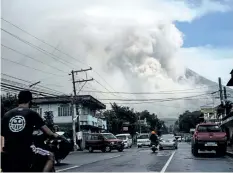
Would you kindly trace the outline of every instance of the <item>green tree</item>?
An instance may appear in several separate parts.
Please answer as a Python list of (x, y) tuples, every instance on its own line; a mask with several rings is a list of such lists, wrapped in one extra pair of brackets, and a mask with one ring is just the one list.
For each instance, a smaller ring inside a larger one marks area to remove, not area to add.
[(44, 112), (45, 116), (44, 114), (45, 123), (48, 127), (49, 129), (50, 127), (50, 131), (51, 129), (54, 133), (55, 132), (55, 128), (54, 119), (53, 112), (51, 111), (48, 111)]
[(163, 121), (160, 121), (156, 115), (152, 113), (152, 115), (149, 111), (145, 110), (141, 112), (135, 112), (134, 109), (130, 108), (131, 107), (120, 106), (115, 103), (112, 104), (112, 109), (110, 110), (106, 110), (103, 114), (103, 115), (107, 121), (107, 126), (109, 131), (114, 134), (122, 133), (123, 131), (123, 126), (125, 122), (129, 122), (128, 130), (131, 135), (133, 135), (137, 132), (139, 131), (139, 127), (138, 122), (139, 118), (141, 120), (147, 119), (146, 120), (149, 125), (149, 130), (148, 127), (142, 125), (141, 128), (142, 132), (147, 132), (150, 130), (162, 130), (166, 132), (167, 132), (167, 129)]
[(1, 98), (1, 104), (3, 107), (3, 111), (6, 112), (18, 106), (18, 102), (17, 95), (7, 94), (6, 95), (2, 95)]
[(195, 128), (197, 124), (198, 124), (202, 121), (200, 117), (203, 115), (201, 111), (196, 111), (192, 112), (188, 111), (185, 111), (184, 113), (179, 116), (178, 122), (177, 121), (176, 124), (178, 123), (179, 128), (179, 131), (183, 131), (184, 132), (189, 133), (191, 128)]

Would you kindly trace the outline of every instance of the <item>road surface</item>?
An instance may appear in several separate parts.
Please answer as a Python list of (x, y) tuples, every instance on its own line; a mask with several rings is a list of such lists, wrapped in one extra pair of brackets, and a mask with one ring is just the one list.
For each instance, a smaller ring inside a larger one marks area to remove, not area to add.
[(196, 158), (192, 156), (189, 144), (185, 143), (180, 143), (177, 150), (166, 150), (158, 151), (158, 153), (152, 153), (150, 148), (139, 148), (126, 149), (122, 152), (113, 151), (110, 153), (103, 153), (97, 151), (93, 153), (83, 152), (77, 152), (70, 155), (64, 160), (62, 165), (56, 167), (56, 170), (62, 172), (185, 172), (233, 172), (233, 159), (227, 156), (223, 157), (218, 157), (213, 153), (207, 154), (202, 152), (199, 157)]

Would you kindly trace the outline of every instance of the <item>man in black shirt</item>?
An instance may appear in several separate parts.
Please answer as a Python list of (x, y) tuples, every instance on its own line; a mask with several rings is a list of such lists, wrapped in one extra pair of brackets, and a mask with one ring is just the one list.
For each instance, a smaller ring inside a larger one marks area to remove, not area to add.
[[(4, 172), (4, 167), (10, 172), (26, 172), (29, 168), (34, 154), (31, 147), (33, 142), (33, 136), (32, 136), (34, 128), (40, 129), (49, 136), (58, 137), (58, 135), (52, 132), (45, 124), (42, 118), (36, 112), (31, 110), (30, 107), (32, 99), (32, 95), (30, 91), (21, 91), (18, 96), (19, 106), (7, 112), (2, 119), (1, 126), (1, 139), (4, 143), (1, 149), (4, 153), (6, 162), (2, 166)], [(54, 162), (52, 157), (52, 153), (41, 153), (48, 156), (48, 160), (44, 168), (44, 172), (49, 172), (53, 167)], [(35, 146), (34, 149), (35, 152)]]

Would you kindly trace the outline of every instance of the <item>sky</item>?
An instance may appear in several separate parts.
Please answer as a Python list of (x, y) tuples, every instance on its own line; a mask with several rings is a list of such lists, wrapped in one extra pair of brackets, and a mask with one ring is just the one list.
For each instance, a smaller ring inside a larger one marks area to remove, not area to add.
[[(86, 73), (88, 78), (94, 77), (95, 81), (86, 83), (79, 94), (90, 94), (105, 103), (109, 103), (107, 99), (118, 99), (121, 103), (126, 99), (161, 99), (187, 97), (212, 91), (210, 87), (198, 84), (191, 78), (185, 78), (185, 69), (189, 68), (207, 79), (217, 82), (219, 76), (225, 85), (230, 78), (230, 72), (233, 67), (233, 24), (232, 20), (233, 4), (231, 0), (134, 0), (117, 1), (113, 0), (84, 0), (53, 0), (47, 1), (43, 0), (37, 1), (23, 0), (19, 1), (13, 0), (2, 0), (2, 18), (14, 24), (27, 31), (34, 36), (43, 40), (48, 44), (43, 43), (2, 20), (2, 26), (1, 69), (2, 73), (26, 80), (35, 81), (40, 81), (42, 85), (67, 93), (72, 93), (72, 84), (69, 74), (72, 69), (77, 70), (90, 67), (94, 69)], [(164, 117), (175, 117), (186, 109), (195, 110), (199, 109), (201, 105), (208, 104), (211, 96), (204, 96), (194, 100), (181, 100), (159, 103), (128, 105), (136, 110), (142, 110), (146, 109), (152, 112), (157, 113)], [(131, 94), (131, 95), (89, 92), (90, 90), (135, 92), (157, 92), (158, 94), (143, 95)], [(85, 73), (76, 75), (77, 79), (87, 78)], [(173, 92), (179, 90), (193, 90), (196, 92)], [(169, 91), (170, 93), (158, 93), (162, 91)], [(77, 85), (79, 89), (83, 85)]]

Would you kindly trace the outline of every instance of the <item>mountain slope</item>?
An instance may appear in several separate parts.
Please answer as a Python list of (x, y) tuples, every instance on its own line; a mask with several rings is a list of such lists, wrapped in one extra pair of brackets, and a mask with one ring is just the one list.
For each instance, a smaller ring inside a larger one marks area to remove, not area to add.
[[(201, 85), (205, 85), (210, 86), (210, 90), (213, 91), (217, 91), (219, 90), (219, 86), (218, 83), (212, 81), (208, 79), (207, 79), (204, 77), (195, 72), (190, 69), (186, 69), (185, 77), (188, 78), (192, 78), (195, 82), (197, 84)], [(227, 88), (227, 94), (230, 94), (231, 97), (228, 99), (232, 99), (233, 93), (233, 89), (232, 89), (228, 87)], [(230, 76), (229, 77), (230, 79)]]

